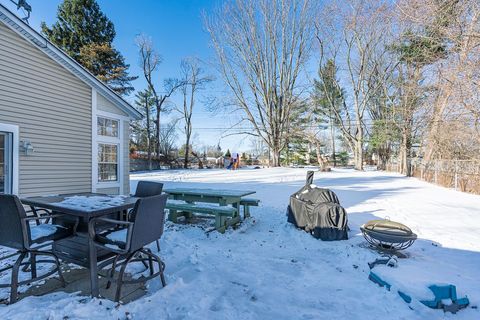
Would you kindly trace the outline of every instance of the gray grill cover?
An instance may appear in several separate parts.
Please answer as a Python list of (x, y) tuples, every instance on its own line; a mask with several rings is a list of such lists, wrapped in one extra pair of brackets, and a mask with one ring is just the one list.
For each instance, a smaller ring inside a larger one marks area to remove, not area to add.
[(312, 233), (315, 238), (328, 241), (335, 240), (343, 240), (348, 239), (347, 213), (340, 205), (338, 198), (335, 193), (330, 190), (307, 185), (291, 196), (287, 214), (288, 218), (288, 222), (292, 223), (296, 226)]

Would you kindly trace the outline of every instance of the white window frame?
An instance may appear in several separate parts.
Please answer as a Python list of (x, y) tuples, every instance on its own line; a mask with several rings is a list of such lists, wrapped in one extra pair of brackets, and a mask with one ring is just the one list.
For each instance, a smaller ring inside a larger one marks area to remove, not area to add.
[[(98, 111), (97, 114), (97, 135), (101, 137), (110, 137), (115, 139), (119, 139), (120, 137), (120, 125), (121, 121), (110, 116), (106, 116), (98, 115)], [(98, 119), (101, 119), (99, 118), (107, 120), (116, 121), (117, 123), (117, 137), (113, 136), (110, 136), (98, 135)]]
[[(103, 185), (110, 184), (116, 184), (119, 182), (120, 178), (120, 143), (113, 141), (108, 142), (101, 139), (100, 138), (97, 142), (97, 147), (99, 151), (100, 149), (100, 145), (111, 146), (115, 146), (116, 148), (115, 153), (116, 151), (116, 162), (106, 162), (109, 164), (116, 164), (116, 180), (110, 180), (100, 181), (100, 177), (97, 172), (98, 185), (99, 184)], [(98, 160), (98, 153), (97, 155), (97, 166), (101, 165), (100, 164)]]
[(13, 151), (12, 168), (11, 167), (12, 173), (12, 193), (18, 196), (19, 184), (19, 130), (19, 126), (16, 125), (0, 123), (0, 131), (10, 133), (12, 134), (12, 147)]
[[(95, 89), (92, 89), (92, 192), (96, 192), (98, 189), (109, 188), (118, 188), (120, 194), (124, 193), (124, 154), (125, 139), (124, 134), (124, 125), (125, 121), (129, 121), (129, 118), (124, 116), (104, 111), (98, 110), (97, 105), (97, 93)], [(110, 144), (114, 144), (118, 145), (117, 153), (117, 160), (118, 166), (117, 181), (100, 182), (98, 174), (98, 143)], [(118, 137), (102, 136), (98, 134), (98, 122), (97, 117), (107, 118), (113, 120), (118, 121)]]

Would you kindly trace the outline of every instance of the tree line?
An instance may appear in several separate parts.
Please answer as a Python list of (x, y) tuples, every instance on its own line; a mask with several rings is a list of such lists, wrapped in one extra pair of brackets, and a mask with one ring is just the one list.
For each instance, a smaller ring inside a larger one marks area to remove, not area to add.
[[(398, 158), (402, 174), (409, 174), (409, 161), (414, 155), (423, 157), (426, 162), (435, 159), (463, 159), (478, 158), (480, 133), (479, 119), (480, 111), (478, 88), (480, 56), (480, 3), (473, 0), (408, 0), (388, 1), (366, 0), (328, 1), (322, 3), (308, 0), (244, 0), (228, 2), (205, 19), (217, 56), (219, 69), (237, 107), (244, 111), (244, 119), (254, 130), (250, 133), (262, 138), (273, 155), (273, 166), (279, 165), (294, 141), (302, 141), (316, 149), (319, 164), (323, 163), (319, 149), (329, 143), (334, 151), (336, 140), (353, 154), (356, 169), (362, 170), (366, 154), (375, 154), (382, 170), (393, 157)], [(308, 74), (308, 64), (317, 61), (319, 66), (316, 77)], [(318, 133), (329, 127), (330, 143)], [(301, 77), (302, 69), (306, 74)]]
[[(309, 162), (311, 154), (319, 165), (336, 164), (339, 149), (352, 154), (355, 168), (362, 170), (366, 159), (374, 155), (381, 170), (389, 161), (398, 160), (401, 173), (409, 175), (409, 162), (412, 157), (420, 157), (427, 162), (437, 159), (478, 159), (480, 142), (479, 68), (480, 64), (480, 3), (475, 0), (356, 0), (319, 2), (312, 0), (228, 0), (203, 17), (205, 29), (209, 33), (215, 54), (215, 66), (229, 93), (227, 97), (217, 97), (218, 105), (241, 114), (237, 134), (250, 135), (267, 146), (272, 165), (277, 166), (290, 161), (292, 150), (301, 150)], [(212, 80), (197, 58), (184, 58), (177, 78), (165, 78), (160, 87), (158, 69), (162, 59), (147, 35), (136, 38), (140, 63), (147, 87), (136, 92), (136, 106), (145, 115), (145, 119), (133, 125), (135, 142), (147, 155), (150, 163), (153, 156), (168, 155), (175, 146), (177, 122), (162, 123), (162, 114), (171, 111), (176, 112), (185, 136), (183, 164), (188, 167), (189, 155), (199, 157), (192, 148), (192, 116), (200, 93)], [(128, 65), (112, 44), (115, 34), (113, 23), (101, 12), (95, 0), (64, 0), (58, 10), (58, 21), (50, 28), (42, 24), (44, 34), (117, 92), (126, 95), (134, 91), (130, 82), (137, 78), (128, 74)], [(179, 97), (177, 105), (172, 103), (172, 95)]]

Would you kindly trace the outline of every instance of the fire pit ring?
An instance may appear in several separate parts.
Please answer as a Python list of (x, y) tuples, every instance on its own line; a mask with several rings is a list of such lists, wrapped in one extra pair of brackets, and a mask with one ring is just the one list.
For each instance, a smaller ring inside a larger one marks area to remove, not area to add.
[(388, 220), (371, 220), (364, 224), (360, 228), (364, 237), (370, 245), (374, 246), (381, 250), (388, 251), (404, 250), (412, 245), (417, 238), (417, 235), (408, 227), (400, 223)]

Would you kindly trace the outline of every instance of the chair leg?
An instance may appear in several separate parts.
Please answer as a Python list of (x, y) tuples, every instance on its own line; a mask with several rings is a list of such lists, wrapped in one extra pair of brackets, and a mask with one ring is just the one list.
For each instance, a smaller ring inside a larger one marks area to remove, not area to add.
[(27, 253), (25, 252), (21, 252), (12, 269), (11, 282), (10, 303), (11, 304), (15, 303), (17, 301), (18, 297), (18, 277), (19, 271), (21, 264)]
[(31, 258), (30, 262), (32, 270), (32, 275), (34, 270), (36, 276), (36, 260), (35, 262), (34, 260), (32, 264), (32, 259), (36, 259), (36, 256), (42, 255), (51, 257), (54, 259), (57, 273), (62, 284), (62, 288), (66, 286), (66, 282), (63, 276), (63, 271), (62, 273), (60, 261), (56, 255), (54, 253), (46, 251), (41, 251), (33, 250), (29, 252)]
[[(23, 271), (21, 272), (29, 272), (31, 271), (30, 266), (30, 264), (28, 263), (24, 265), (21, 270)], [(30, 256), (28, 252), (27, 255), (24, 257), (26, 258)]]
[(160, 252), (160, 244), (158, 239), (156, 240), (157, 252)]
[(141, 256), (142, 252), (137, 253), (140, 255), (140, 261), (143, 265), (145, 268), (146, 269), (150, 268), (149, 267), (149, 266), (146, 261), (142, 259), (143, 257)]
[(107, 282), (106, 289), (109, 289), (111, 287), (113, 276), (114, 278), (115, 271), (119, 257), (121, 256), (119, 255), (117, 255), (114, 259), (112, 263), (112, 267), (109, 273), (110, 273), (110, 277), (108, 281)]
[(55, 260), (55, 262), (57, 269), (59, 278), (62, 284), (62, 287), (64, 287), (66, 286), (66, 282), (63, 276), (63, 273), (61, 269), (61, 265), (59, 260), (57, 256), (56, 255), (52, 253), (48, 253), (48, 255), (52, 255)]
[(148, 254), (147, 253), (148, 259), (149, 269), (150, 275), (153, 275), (154, 273), (153, 263), (152, 254), (151, 252), (148, 252), (149, 251), (151, 250), (147, 249)]
[(36, 262), (36, 257), (35, 253), (31, 252), (30, 255), (30, 264), (31, 278), (33, 279), (37, 277)]
[(123, 283), (123, 279), (126, 267), (127, 267), (128, 263), (132, 260), (136, 253), (135, 251), (134, 253), (130, 254), (125, 261), (120, 270), (117, 282), (117, 285), (115, 298), (115, 302), (119, 302), (121, 295), (121, 290)]
[(159, 268), (159, 273), (162, 285), (164, 287), (166, 286), (166, 282), (164, 274), (165, 267), (165, 263), (156, 255), (152, 254), (152, 257), (157, 261)]

